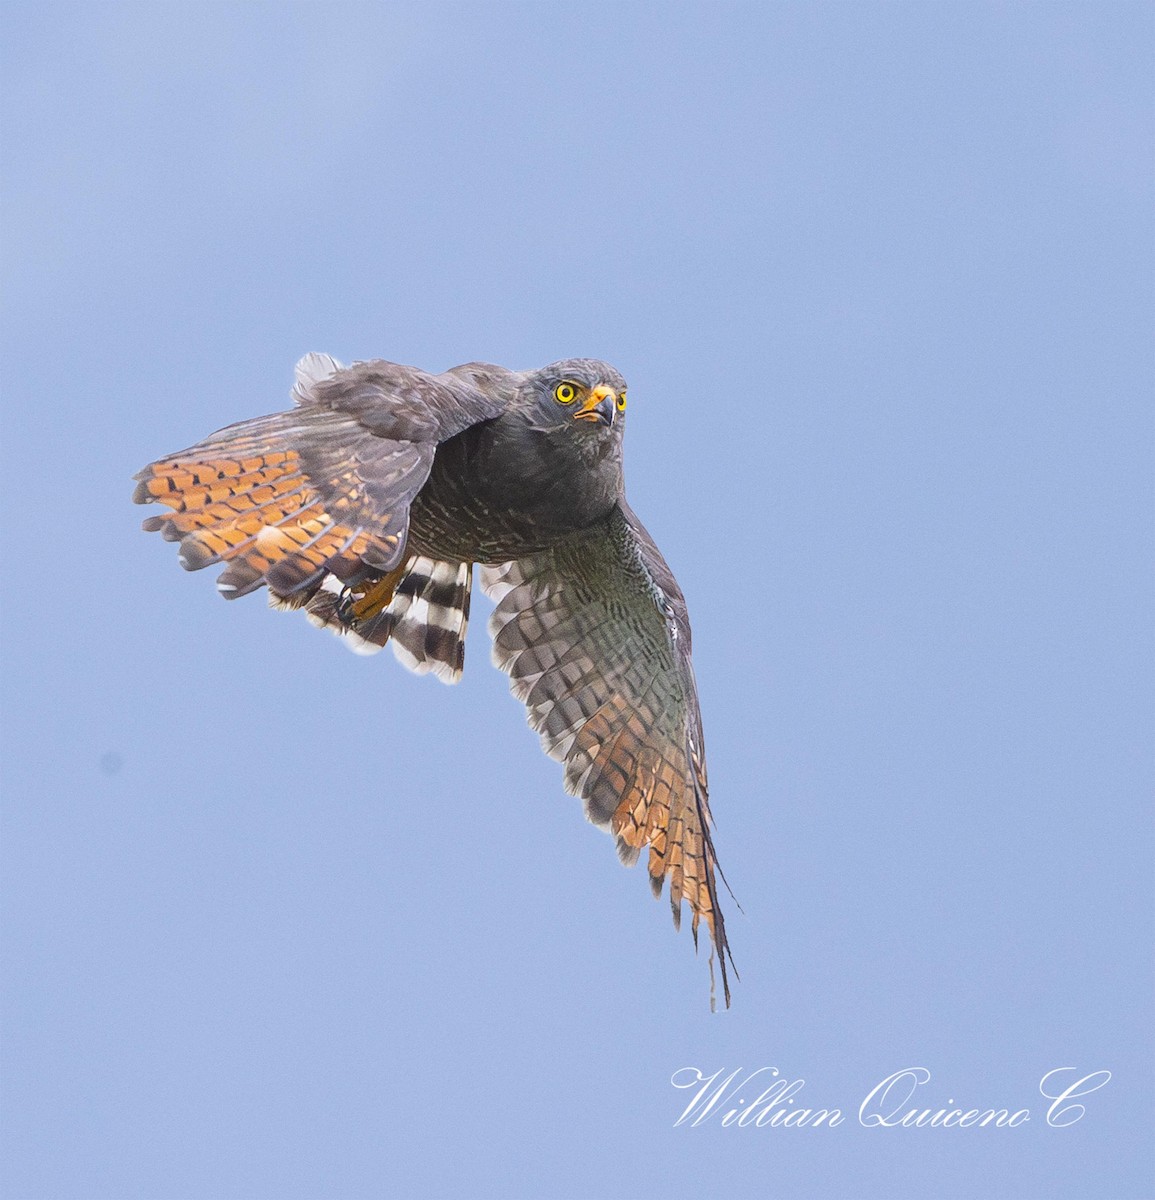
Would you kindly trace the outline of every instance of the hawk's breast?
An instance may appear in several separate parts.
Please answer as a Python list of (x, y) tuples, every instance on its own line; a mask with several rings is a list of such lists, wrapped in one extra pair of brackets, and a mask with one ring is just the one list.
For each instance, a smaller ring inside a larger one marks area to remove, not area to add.
[(484, 563), (502, 563), (547, 549), (563, 538), (606, 517), (621, 496), (620, 441), (597, 447), (579, 442), (591, 430), (562, 428), (546, 431), (534, 429), (519, 418), (508, 416), (470, 428), (438, 446), (430, 477), (412, 504), (409, 546), (414, 550), (434, 556)]

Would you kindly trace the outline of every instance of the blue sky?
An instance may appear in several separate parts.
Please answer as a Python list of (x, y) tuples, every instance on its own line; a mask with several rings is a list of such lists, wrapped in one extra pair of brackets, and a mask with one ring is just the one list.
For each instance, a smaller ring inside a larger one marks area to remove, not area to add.
[[(1152, 24), (1148, 5), (8, 4), (3, 8), (5, 612), (3, 717), (6, 1193), (21, 1200), (746, 1196), (1015, 1198), (1152, 1195), (1151, 750)], [(705, 960), (579, 812), (490, 664), (479, 597), (460, 687), (410, 677), (387, 656), (364, 660), (257, 598), (222, 605), (207, 574), (186, 576), (129, 502), (133, 471), (227, 423), (286, 406), (293, 362), (309, 349), (441, 368), (478, 357), (523, 368), (578, 354), (611, 360), (630, 382), (627, 492), (684, 585), (693, 623), (720, 859), (743, 909), (728, 921), (740, 977), (731, 1011), (711, 1017)], [(848, 1114), (834, 1130), (674, 1127), (686, 1099), (669, 1081), (683, 1069), (777, 1068), (809, 1103)], [(905, 1066), (931, 1071), (918, 1103), (1031, 1110), (1018, 1129), (865, 1129), (856, 1114), (870, 1088)], [(1038, 1082), (1054, 1068), (1113, 1072), (1074, 1126), (1049, 1128)]]

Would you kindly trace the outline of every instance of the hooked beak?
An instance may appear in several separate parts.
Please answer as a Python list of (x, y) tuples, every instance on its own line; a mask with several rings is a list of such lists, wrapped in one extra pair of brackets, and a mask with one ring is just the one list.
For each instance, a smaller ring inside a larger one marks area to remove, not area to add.
[(617, 394), (613, 389), (605, 385), (600, 385), (591, 391), (586, 400), (574, 415), (574, 419), (595, 421), (608, 426), (612, 426), (616, 413)]

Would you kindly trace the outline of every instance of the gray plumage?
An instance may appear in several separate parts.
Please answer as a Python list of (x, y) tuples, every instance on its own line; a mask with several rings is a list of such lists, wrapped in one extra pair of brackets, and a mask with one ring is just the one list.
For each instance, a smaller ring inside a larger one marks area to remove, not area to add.
[(653, 541), (625, 502), (622, 465), (627, 385), (616, 369), (594, 359), (570, 359), (527, 373), (474, 362), (437, 375), (379, 360), (343, 367), (327, 356), (310, 354), (298, 364), (293, 410), (231, 426), (141, 471), (135, 500), (160, 502), (171, 510), (144, 523), (181, 544), (181, 562), (189, 569), (224, 563), (218, 586), (231, 599), (267, 585), (274, 606), (299, 609), (364, 651), (391, 644), (404, 665), (454, 683), (462, 672), (473, 564), (481, 565), (483, 587), (497, 604), (490, 623), (496, 664), (506, 672), (548, 754), (564, 762), (566, 789), (582, 798), (588, 819), (612, 832), (626, 863), (645, 849), (656, 895), (667, 880), (676, 923), (688, 901), (694, 934), (703, 920), (719, 956), (726, 1004), (728, 950), (716, 886), (702, 730), (690, 656), (690, 628), (682, 593)]

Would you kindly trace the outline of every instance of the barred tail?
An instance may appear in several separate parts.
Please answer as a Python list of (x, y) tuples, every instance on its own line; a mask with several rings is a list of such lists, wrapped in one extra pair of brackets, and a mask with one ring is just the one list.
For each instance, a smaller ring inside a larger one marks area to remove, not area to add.
[[(371, 575), (347, 585), (331, 574), (310, 589), (303, 605), (309, 620), (342, 636), (354, 652), (372, 654), (391, 643), (396, 659), (418, 674), (431, 673), (444, 682), (454, 684), (462, 677), (472, 582), (472, 564), (412, 555), (391, 573)], [(301, 600), (272, 592), (270, 600), (277, 607), (301, 607)]]

